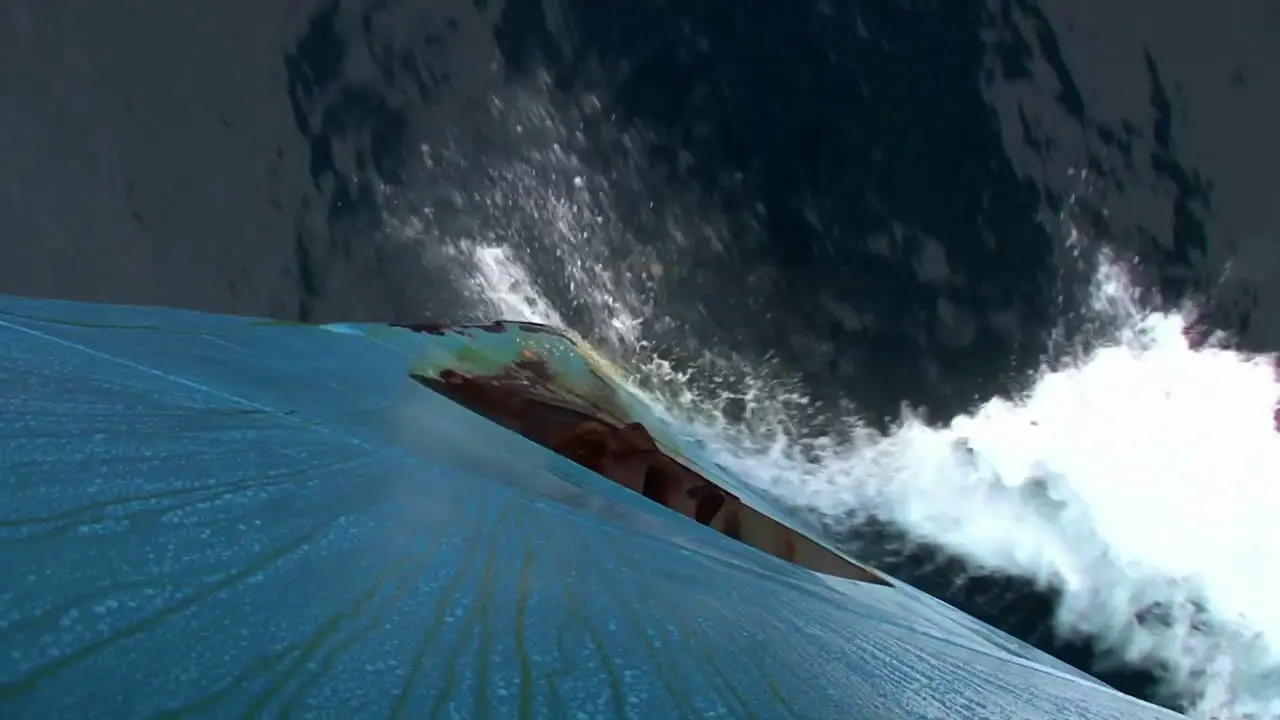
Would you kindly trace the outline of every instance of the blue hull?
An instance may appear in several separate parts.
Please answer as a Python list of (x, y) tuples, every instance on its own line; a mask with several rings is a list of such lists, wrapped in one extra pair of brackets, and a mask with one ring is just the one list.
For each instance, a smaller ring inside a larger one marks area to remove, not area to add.
[[(311, 326), (165, 310), (0, 298), (0, 718), (284, 717), (657, 718), (1162, 718), (1176, 715), (1125, 697), (901, 583), (858, 582), (822, 575), (755, 549), (670, 511), (420, 386), (412, 374), (505, 361), (516, 346), (550, 352), (573, 344), (544, 332), (435, 334), (382, 326)], [(766, 515), (791, 522), (652, 418), (662, 446)], [(565, 351), (556, 368), (570, 368), (582, 358)]]

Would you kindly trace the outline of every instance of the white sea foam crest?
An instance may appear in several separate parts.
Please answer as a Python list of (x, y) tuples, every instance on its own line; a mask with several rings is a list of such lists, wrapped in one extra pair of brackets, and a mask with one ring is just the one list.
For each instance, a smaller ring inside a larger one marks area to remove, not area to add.
[[(523, 98), (493, 105), (494, 117), (506, 123), (508, 148), (479, 172), (456, 147), (424, 150), (425, 163), (464, 181), (414, 212), (396, 216), (406, 237), (423, 237), (429, 261), (449, 264), (487, 314), (573, 326), (624, 359), (635, 372), (634, 382), (667, 415), (707, 442), (719, 461), (769, 491), (825, 514), (834, 526), (873, 514), (980, 567), (1029, 579), (1061, 598), (1056, 620), (1060, 634), (1087, 637), (1116, 660), (1156, 668), (1170, 697), (1180, 698), (1192, 716), (1280, 718), (1280, 541), (1280, 436), (1272, 426), (1277, 394), (1274, 358), (1235, 353), (1220, 336), (1195, 349), (1184, 335), (1190, 313), (1150, 311), (1129, 279), (1128, 267), (1071, 232), (1067, 247), (1094, 263), (1086, 334), (1064, 340), (1025, 394), (992, 400), (938, 428), (907, 413), (892, 433), (878, 434), (851, 416), (838, 437), (798, 439), (808, 401), (802, 392), (742, 358), (721, 356), (692, 341), (698, 357), (656, 358), (644, 348), (664, 265), (619, 223), (613, 209), (616, 189), (592, 172), (571, 150), (582, 142), (544, 103)], [(729, 397), (740, 407), (732, 420), (719, 411)]]

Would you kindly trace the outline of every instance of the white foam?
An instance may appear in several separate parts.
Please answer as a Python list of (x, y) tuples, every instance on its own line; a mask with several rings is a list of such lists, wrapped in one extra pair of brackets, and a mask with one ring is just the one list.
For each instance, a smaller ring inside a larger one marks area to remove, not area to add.
[[(1013, 399), (993, 399), (974, 413), (933, 428), (909, 416), (885, 437), (850, 419), (848, 437), (802, 442), (794, 439), (788, 414), (805, 402), (789, 391), (785, 398), (770, 381), (750, 377), (734, 393), (748, 404), (748, 423), (730, 423), (716, 412), (724, 387), (698, 388), (656, 359), (635, 370), (664, 414), (687, 423), (727, 465), (753, 483), (838, 518), (876, 513), (974, 563), (1034, 580), (1059, 594), (1058, 631), (1087, 637), (1125, 661), (1157, 668), (1171, 693), (1184, 699), (1191, 715), (1280, 718), (1280, 567), (1270, 560), (1280, 557), (1280, 436), (1272, 426), (1277, 394), (1273, 359), (1250, 357), (1215, 344), (1193, 351), (1184, 335), (1185, 315), (1147, 312), (1122, 267), (1103, 256), (1091, 288), (1098, 338), (1068, 338), (1067, 346), (1088, 348), (1042, 372), (1029, 393)], [(608, 212), (608, 194), (582, 194), (582, 167), (556, 143), (554, 155), (536, 152), (488, 173), (492, 197), (481, 198), (496, 215), (524, 211), (534, 225), (534, 241), (503, 228), (431, 238), (456, 250), (457, 272), (497, 315), (564, 325), (566, 310), (587, 306), (586, 333), (607, 346), (637, 348), (650, 294), (639, 276), (607, 266), (604, 243), (634, 244), (630, 238), (597, 221)], [(530, 264), (530, 253), (550, 253), (556, 261)], [(552, 287), (569, 294), (559, 306), (548, 299)], [(526, 112), (516, 125), (523, 133), (532, 121)], [(537, 121), (554, 125), (555, 117), (543, 113)], [(563, 176), (539, 174), (552, 165)]]
[[(1233, 716), (1280, 717), (1280, 603), (1280, 572), (1270, 558), (1280, 557), (1280, 493), (1274, 468), (1280, 467), (1280, 437), (1272, 426), (1277, 393), (1272, 358), (1252, 358), (1220, 348), (1192, 350), (1183, 334), (1184, 323), (1180, 315), (1136, 313), (1124, 321), (1117, 339), (1062, 370), (1045, 372), (1027, 395), (1013, 400), (997, 399), (937, 430), (909, 418), (889, 437), (865, 436), (857, 446), (831, 449), (818, 462), (807, 462), (777, 446), (767, 454), (721, 445), (722, 461), (775, 491), (838, 517), (864, 510), (895, 520), (918, 538), (935, 542), (975, 564), (1029, 578), (1060, 593), (1059, 632), (1089, 637), (1127, 662), (1159, 668), (1170, 691), (1190, 699), (1190, 710), (1202, 714), (1225, 707)], [(1166, 624), (1136, 622), (1159, 607), (1171, 615)], [(1131, 307), (1132, 298), (1102, 297), (1100, 307)], [(1113, 283), (1101, 292), (1129, 292)]]
[(479, 245), (471, 248), (471, 258), (475, 264), (476, 279), (484, 290), (484, 297), (491, 305), (491, 310), (497, 318), (521, 320), (533, 320), (555, 326), (565, 327), (564, 320), (549, 302), (541, 295), (525, 270), (513, 260), (508, 249), (500, 246)]

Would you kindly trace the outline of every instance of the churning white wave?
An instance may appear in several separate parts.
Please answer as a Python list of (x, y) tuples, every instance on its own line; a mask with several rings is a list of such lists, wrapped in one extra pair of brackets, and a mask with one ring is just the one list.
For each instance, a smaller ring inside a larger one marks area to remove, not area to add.
[(866, 431), (855, 443), (839, 445), (808, 461), (780, 442), (764, 453), (721, 442), (722, 462), (783, 496), (842, 518), (874, 513), (978, 566), (1030, 579), (1059, 596), (1058, 632), (1091, 639), (1100, 650), (1126, 663), (1155, 668), (1171, 697), (1181, 698), (1193, 715), (1280, 718), (1280, 573), (1272, 559), (1280, 555), (1280, 488), (1273, 468), (1280, 467), (1280, 436), (1272, 426), (1277, 394), (1273, 358), (1247, 356), (1222, 347), (1191, 348), (1183, 315), (1142, 311), (1123, 273), (1104, 260), (1092, 292), (1100, 312), (1124, 312), (1117, 336), (1061, 369), (1042, 371), (1032, 390), (1014, 399), (996, 398), (937, 429), (908, 416), (888, 436)]
[[(622, 359), (660, 390), (648, 396), (708, 443), (718, 460), (751, 482), (840, 522), (873, 515), (890, 520), (920, 540), (935, 543), (976, 566), (1031, 579), (1060, 598), (1056, 621), (1060, 634), (1085, 637), (1118, 660), (1154, 669), (1191, 716), (1280, 718), (1280, 539), (1280, 438), (1273, 421), (1278, 392), (1274, 359), (1234, 352), (1219, 339), (1197, 348), (1185, 337), (1188, 315), (1147, 310), (1122, 267), (1101, 252), (1090, 293), (1103, 335), (1078, 346), (1090, 348), (1044, 368), (1029, 391), (1015, 398), (993, 398), (975, 412), (932, 427), (908, 415), (889, 434), (876, 433), (851, 416), (846, 434), (825, 442), (793, 437), (786, 415), (796, 397), (782, 397), (747, 371), (741, 393), (755, 422), (747, 429), (716, 414), (718, 392), (672, 381), (669, 366), (642, 351), (644, 324), (655, 311), (646, 285), (663, 270), (613, 218), (609, 187), (584, 193), (588, 170), (570, 151), (574, 134), (541, 104), (494, 103), (495, 114), (517, 114), (509, 123), (524, 138), (535, 125), (539, 138), (500, 158), (487, 158), (464, 201), (452, 196), (449, 207), (470, 217), (463, 229), (442, 226), (436, 210), (396, 214), (402, 235), (423, 236), (428, 262), (451, 262), (457, 278), (491, 316), (574, 325), (599, 343), (631, 355)], [(451, 179), (466, 169), (465, 153), (456, 148), (424, 150), (430, 164), (452, 157)], [(635, 252), (632, 265), (617, 258)]]

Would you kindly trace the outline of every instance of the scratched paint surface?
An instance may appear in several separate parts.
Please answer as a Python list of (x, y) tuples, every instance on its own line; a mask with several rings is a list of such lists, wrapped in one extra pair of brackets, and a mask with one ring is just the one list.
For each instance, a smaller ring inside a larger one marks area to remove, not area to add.
[(0, 717), (81, 718), (163, 717), (782, 718), (1153, 718), (1173, 716), (1038, 661), (979, 624), (913, 591), (824, 578), (731, 541), (592, 474), (422, 388), (407, 377), (439, 343), (437, 337), (392, 328), (306, 326), (169, 311), (0, 298)]

